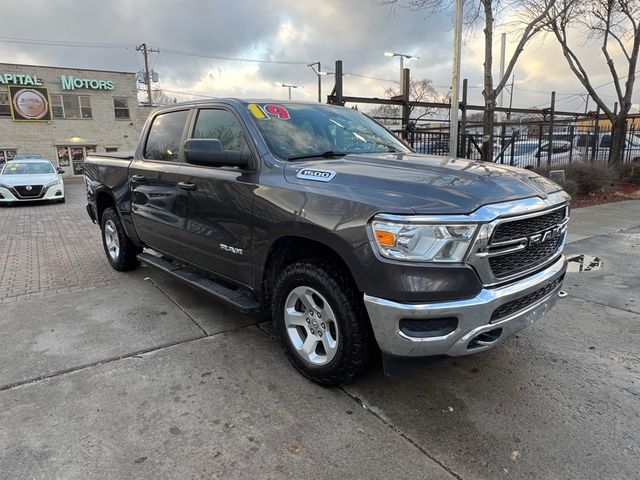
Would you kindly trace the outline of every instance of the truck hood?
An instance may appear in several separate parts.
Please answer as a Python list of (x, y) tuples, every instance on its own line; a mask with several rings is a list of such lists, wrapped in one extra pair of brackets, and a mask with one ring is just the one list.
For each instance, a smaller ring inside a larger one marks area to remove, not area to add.
[(378, 154), (350, 154), (338, 159), (317, 159), (289, 162), (285, 168), (285, 178), (290, 183), (306, 186), (322, 193), (376, 206), (391, 213), (394, 208), (399, 212), (409, 210), (422, 214), (440, 214), (469, 213), (484, 205), (536, 196), (545, 198), (551, 193), (562, 189), (557, 184), (531, 171), (492, 163), (437, 156), (413, 154), (382, 153)]

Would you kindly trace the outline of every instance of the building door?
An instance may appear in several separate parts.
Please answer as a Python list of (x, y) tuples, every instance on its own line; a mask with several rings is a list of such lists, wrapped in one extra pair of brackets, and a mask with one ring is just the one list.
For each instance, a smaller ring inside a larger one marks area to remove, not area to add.
[(96, 146), (63, 145), (56, 147), (58, 164), (59, 167), (68, 167), (72, 165), (73, 169), (72, 170), (73, 175), (84, 175), (84, 162), (87, 156), (96, 152)]

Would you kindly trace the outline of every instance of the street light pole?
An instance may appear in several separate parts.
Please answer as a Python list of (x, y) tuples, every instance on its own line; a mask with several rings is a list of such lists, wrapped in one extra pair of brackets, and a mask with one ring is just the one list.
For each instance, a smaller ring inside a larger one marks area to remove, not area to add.
[(404, 59), (419, 59), (419, 57), (407, 54), (398, 53), (394, 52), (384, 52), (385, 57), (386, 56), (393, 57), (399, 57), (400, 63), (400, 84), (402, 88), (403, 77), (404, 63)]
[[(322, 104), (321, 83), (321, 74), (322, 76), (321, 68), (321, 64), (318, 60), (318, 62), (314, 62), (307, 65), (309, 67), (313, 70), (317, 77), (318, 87), (318, 102)], [(313, 67), (317, 66), (317, 70)]]
[(462, 37), (463, 0), (456, 0), (455, 12), (454, 31), (453, 59), (452, 72), (452, 85), (450, 113), (450, 132), (449, 155), (457, 156), (458, 148), (458, 125), (459, 103), (460, 75)]
[(288, 99), (290, 100), (292, 99), (291, 90), (299, 87), (298, 85), (288, 84), (287, 84), (276, 82), (276, 85), (281, 85), (279, 86), (288, 88)]

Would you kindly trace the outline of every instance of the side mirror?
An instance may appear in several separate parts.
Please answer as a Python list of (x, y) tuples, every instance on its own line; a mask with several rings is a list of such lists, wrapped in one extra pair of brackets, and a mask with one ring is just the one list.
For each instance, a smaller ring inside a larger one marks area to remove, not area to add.
[(245, 168), (249, 166), (251, 162), (252, 156), (249, 151), (223, 150), (220, 140), (216, 139), (189, 139), (184, 142), (184, 149), (185, 161), (190, 164), (215, 167), (230, 166)]
[(65, 170), (61, 168), (57, 168), (57, 173), (60, 174), (64, 174), (65, 172)]

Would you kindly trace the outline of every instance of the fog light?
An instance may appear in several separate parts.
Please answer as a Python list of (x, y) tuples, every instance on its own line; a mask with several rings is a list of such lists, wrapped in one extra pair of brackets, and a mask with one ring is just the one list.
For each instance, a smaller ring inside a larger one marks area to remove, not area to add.
[(55, 194), (54, 196), (61, 196), (62, 194), (62, 193), (59, 189)]
[(444, 318), (422, 319), (401, 319), (399, 323), (400, 331), (409, 337), (422, 338), (429, 338), (445, 336), (454, 331), (455, 331), (458, 325), (458, 319), (455, 317), (442, 317)]

